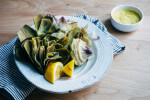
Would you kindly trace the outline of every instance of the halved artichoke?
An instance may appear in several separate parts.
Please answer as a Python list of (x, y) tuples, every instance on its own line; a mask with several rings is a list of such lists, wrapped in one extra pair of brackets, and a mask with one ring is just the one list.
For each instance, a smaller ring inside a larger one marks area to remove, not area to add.
[(85, 42), (80, 39), (76, 38), (78, 39), (73, 39), (73, 41), (71, 45), (71, 57), (74, 58), (75, 64), (79, 66), (80, 66), (87, 61), (88, 57), (92, 54), (87, 54), (86, 50), (88, 46), (87, 46)]

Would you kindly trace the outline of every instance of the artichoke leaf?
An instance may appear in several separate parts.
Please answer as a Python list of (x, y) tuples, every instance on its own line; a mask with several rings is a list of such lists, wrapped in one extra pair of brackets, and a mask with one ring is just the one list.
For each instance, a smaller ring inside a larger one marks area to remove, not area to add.
[(26, 56), (27, 55), (23, 52), (25, 51), (27, 54), (28, 57), (28, 54), (25, 49), (24, 47), (24, 43), (27, 42), (25, 41), (30, 39), (25, 39), (25, 40), (21, 42), (18, 40), (16, 41), (15, 50), (15, 55), (19, 58), (25, 58)]
[(41, 74), (44, 74), (44, 71), (42, 66), (38, 60), (37, 59), (37, 54), (34, 55), (35, 58), (34, 59), (36, 66), (35, 70), (36, 68), (39, 72), (40, 71)]
[(84, 41), (85, 43), (86, 41), (86, 45), (90, 47), (91, 47), (92, 41), (92, 40), (88, 35), (86, 36), (80, 37), (80, 39)]
[(51, 33), (58, 32), (60, 29), (61, 28), (56, 26), (58, 25), (53, 24), (52, 25), (49, 32)]
[(55, 50), (55, 46), (48, 46), (47, 49), (47, 53), (52, 52), (56, 51)]
[(75, 28), (68, 33), (68, 36), (70, 40), (68, 44), (69, 46), (71, 44), (74, 37), (79, 33), (81, 29), (78, 27)]
[(57, 38), (52, 36), (51, 34), (48, 34), (43, 38), (46, 39), (47, 42), (53, 40), (57, 40)]
[(61, 61), (64, 65), (67, 61), (68, 59), (68, 56), (70, 56), (70, 54), (68, 50), (69, 49), (63, 48), (59, 48), (61, 49), (56, 49), (56, 52), (59, 52), (59, 54), (62, 58)]
[(69, 53), (68, 49), (64, 48), (59, 48), (61, 49), (55, 49), (57, 50), (55, 51), (60, 53), (60, 55), (65, 55)]
[(83, 28), (86, 30), (88, 29), (88, 24)]
[(38, 31), (43, 17), (40, 13), (39, 15), (34, 17), (33, 19), (36, 31)]
[(42, 46), (47, 46), (47, 42), (46, 39), (43, 39), (42, 42)]
[(46, 58), (55, 57), (53, 56), (58, 57), (59, 55), (59, 53), (57, 52), (50, 52), (46, 54)]
[(70, 39), (68, 37), (64, 37), (57, 42), (61, 44), (64, 46), (68, 44)]
[(48, 54), (47, 52), (46, 58), (49, 58), (53, 56), (53, 55), (50, 51)]
[(55, 46), (56, 50), (57, 49), (63, 48), (63, 45), (59, 43), (54, 43), (53, 46)]
[(38, 32), (38, 36), (48, 33), (51, 27), (52, 23), (49, 19), (43, 18), (40, 25)]
[(38, 54), (39, 49), (40, 45), (40, 41), (38, 37), (34, 37), (36, 38), (32, 38), (31, 42), (32, 40), (32, 58), (34, 59), (36, 54)]
[(28, 38), (32, 37), (36, 37), (37, 35), (36, 31), (35, 31), (30, 27), (28, 25), (24, 25), (20, 31), (18, 33), (19, 38), (20, 42), (21, 42)]
[(59, 52), (52, 52), (54, 58), (55, 57), (59, 57)]
[(73, 29), (67, 34), (70, 39), (77, 35), (81, 30), (79, 27), (76, 27)]
[(48, 19), (52, 22), (53, 22), (53, 17), (49, 14), (48, 14), (43, 18)]
[(23, 53), (24, 55), (23, 48), (21, 46), (20, 42), (19, 45), (18, 43), (15, 47), (15, 54), (18, 58), (22, 58)]
[(70, 61), (72, 60), (71, 54), (68, 54), (66, 58), (66, 60), (64, 60), (63, 64), (65, 65)]
[(43, 46), (41, 46), (39, 50), (39, 60), (41, 65), (43, 66), (43, 62), (45, 58), (46, 54), (45, 53), (45, 47)]
[(60, 39), (66, 36), (63, 32), (59, 31), (60, 32), (54, 33), (51, 35), (55, 37), (59, 39)]
[(86, 45), (90, 47), (92, 43), (92, 39), (84, 28), (82, 28), (80, 34), (82, 34), (82, 37), (78, 37), (85, 42), (86, 42)]
[(24, 48), (29, 57), (32, 62), (33, 64), (34, 62), (34, 61), (32, 57), (32, 44), (31, 40), (26, 40), (24, 43)]
[(78, 27), (78, 23), (76, 22), (67, 22), (68, 29), (71, 30), (77, 27)]
[(54, 40), (49, 41), (47, 42), (47, 46), (50, 46), (56, 43), (56, 41)]

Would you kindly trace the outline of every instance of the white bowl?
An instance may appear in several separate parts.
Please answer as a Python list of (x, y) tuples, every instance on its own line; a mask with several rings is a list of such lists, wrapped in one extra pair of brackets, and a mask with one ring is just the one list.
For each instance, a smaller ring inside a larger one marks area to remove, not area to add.
[[(135, 31), (139, 26), (142, 21), (144, 16), (142, 12), (143, 11), (141, 11), (137, 8), (133, 6), (129, 5), (121, 5), (114, 7), (111, 12), (111, 22), (114, 27), (119, 30), (124, 32), (128, 32)], [(119, 11), (117, 10), (131, 10), (135, 12), (140, 16), (141, 20), (138, 22), (134, 24), (129, 25), (118, 23), (118, 22), (114, 20), (112, 16), (115, 11)]]

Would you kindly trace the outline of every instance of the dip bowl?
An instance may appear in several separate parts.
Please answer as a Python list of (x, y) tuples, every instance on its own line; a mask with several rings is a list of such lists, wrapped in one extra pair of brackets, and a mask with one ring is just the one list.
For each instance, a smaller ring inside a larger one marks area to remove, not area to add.
[[(117, 29), (124, 32), (129, 32), (134, 31), (138, 28), (142, 21), (144, 16), (142, 12), (142, 11), (135, 7), (130, 5), (120, 5), (115, 7), (114, 7), (111, 12), (111, 18), (110, 19), (113, 26)], [(114, 12), (119, 10), (130, 10), (136, 12), (140, 17), (140, 21), (134, 24), (129, 24), (131, 25), (126, 24), (122, 24), (114, 20), (113, 17), (112, 18)]]

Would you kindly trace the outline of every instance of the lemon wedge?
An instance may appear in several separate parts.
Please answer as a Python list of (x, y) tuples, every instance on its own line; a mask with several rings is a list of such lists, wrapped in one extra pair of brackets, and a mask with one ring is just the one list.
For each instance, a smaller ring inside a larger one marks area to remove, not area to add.
[(56, 80), (60, 78), (63, 66), (64, 65), (60, 62), (56, 62), (54, 63), (50, 62), (48, 65), (48, 66), (44, 75), (45, 79), (54, 84)]
[(73, 72), (74, 68), (74, 59), (69, 62), (62, 68), (62, 72), (63, 72), (67, 75), (71, 77), (72, 77)]

